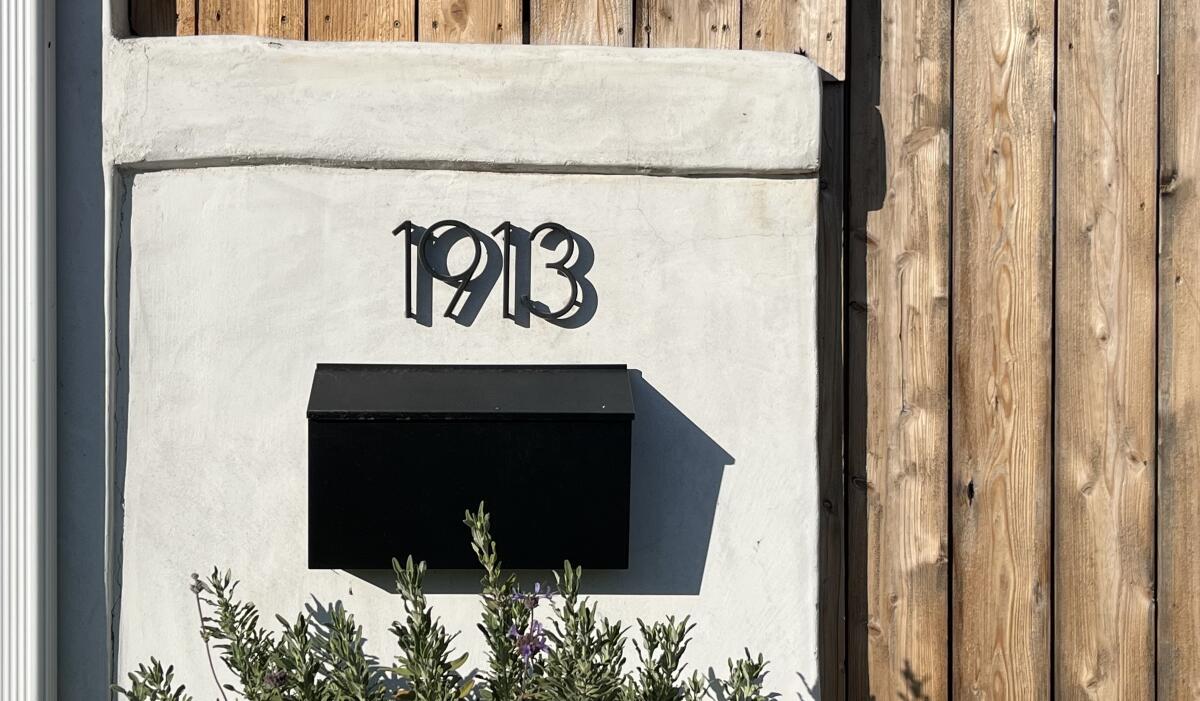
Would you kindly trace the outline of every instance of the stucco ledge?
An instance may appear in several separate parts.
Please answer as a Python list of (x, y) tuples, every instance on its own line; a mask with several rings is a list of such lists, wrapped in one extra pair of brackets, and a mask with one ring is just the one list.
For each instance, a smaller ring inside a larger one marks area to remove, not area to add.
[(817, 66), (802, 56), (762, 52), (622, 49), (587, 47), (453, 45), (420, 43), (328, 43), (285, 41), (246, 37), (108, 39), (105, 50), (104, 145), (107, 163), (135, 170), (243, 163), (301, 162), (366, 167), (413, 167), (560, 172), (637, 172), (670, 174), (807, 175), (818, 169), (821, 83)]

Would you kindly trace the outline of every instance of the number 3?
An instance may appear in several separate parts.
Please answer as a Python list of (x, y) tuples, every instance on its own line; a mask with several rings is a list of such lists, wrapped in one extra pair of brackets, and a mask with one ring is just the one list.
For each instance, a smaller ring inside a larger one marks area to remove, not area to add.
[(541, 233), (551, 234), (560, 233), (568, 244), (565, 255), (559, 260), (545, 265), (546, 268), (556, 271), (559, 275), (567, 278), (571, 286), (571, 296), (567, 304), (557, 311), (541, 311), (540, 307), (548, 309), (547, 305), (532, 299), (527, 295), (523, 296), (521, 301), (533, 315), (549, 320), (560, 320), (582, 305), (581, 300), (581, 283), (569, 264), (574, 257), (577, 249), (576, 234), (557, 223), (550, 222), (537, 227), (530, 235), (531, 247)]

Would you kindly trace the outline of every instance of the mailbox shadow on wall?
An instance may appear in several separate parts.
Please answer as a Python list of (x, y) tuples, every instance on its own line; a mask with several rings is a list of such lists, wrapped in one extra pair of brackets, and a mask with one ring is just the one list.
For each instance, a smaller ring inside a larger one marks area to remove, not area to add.
[[(583, 591), (594, 594), (661, 595), (694, 595), (700, 593), (724, 468), (735, 464), (735, 459), (686, 416), (635, 369), (629, 374), (637, 418), (633, 422), (631, 445), (629, 568), (624, 570), (584, 569)], [(472, 570), (431, 570), (425, 579), (428, 593), (463, 594), (477, 593), (479, 573)], [(528, 536), (536, 539), (539, 528), (552, 528), (556, 519), (571, 517), (570, 505), (541, 503), (531, 496), (531, 515), (535, 524)], [(389, 570), (350, 570), (349, 574), (388, 592), (394, 591), (394, 577)], [(516, 570), (522, 581), (546, 580), (547, 572), (538, 570)], [(462, 546), (467, 549), (470, 535), (464, 525), (461, 532)], [(505, 542), (499, 542), (500, 554), (504, 559)]]

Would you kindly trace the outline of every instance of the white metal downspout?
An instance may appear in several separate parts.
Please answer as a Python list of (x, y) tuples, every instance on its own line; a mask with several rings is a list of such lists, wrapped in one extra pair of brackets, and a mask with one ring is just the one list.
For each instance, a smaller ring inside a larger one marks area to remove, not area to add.
[(55, 371), (54, 242), (53, 3), (48, 0), (4, 0), (0, 5), (0, 700), (30, 701), (55, 698), (55, 625)]

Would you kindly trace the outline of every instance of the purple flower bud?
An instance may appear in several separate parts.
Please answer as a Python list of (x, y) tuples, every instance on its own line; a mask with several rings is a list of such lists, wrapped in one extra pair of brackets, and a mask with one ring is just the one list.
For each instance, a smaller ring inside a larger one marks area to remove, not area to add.
[(542, 600), (549, 600), (553, 595), (551, 588), (539, 582), (535, 582), (533, 589), (529, 592), (514, 591), (510, 598), (515, 602), (520, 602), (527, 610), (531, 611), (535, 610)]
[(548, 649), (547, 638), (545, 631), (541, 623), (536, 620), (532, 620), (528, 631), (524, 633), (519, 633), (515, 625), (510, 629), (509, 635), (514, 639), (516, 648), (523, 661), (528, 664), (537, 655)]
[(265, 689), (272, 690), (281, 689), (285, 683), (287, 678), (286, 673), (281, 670), (273, 670), (264, 675), (263, 685)]

